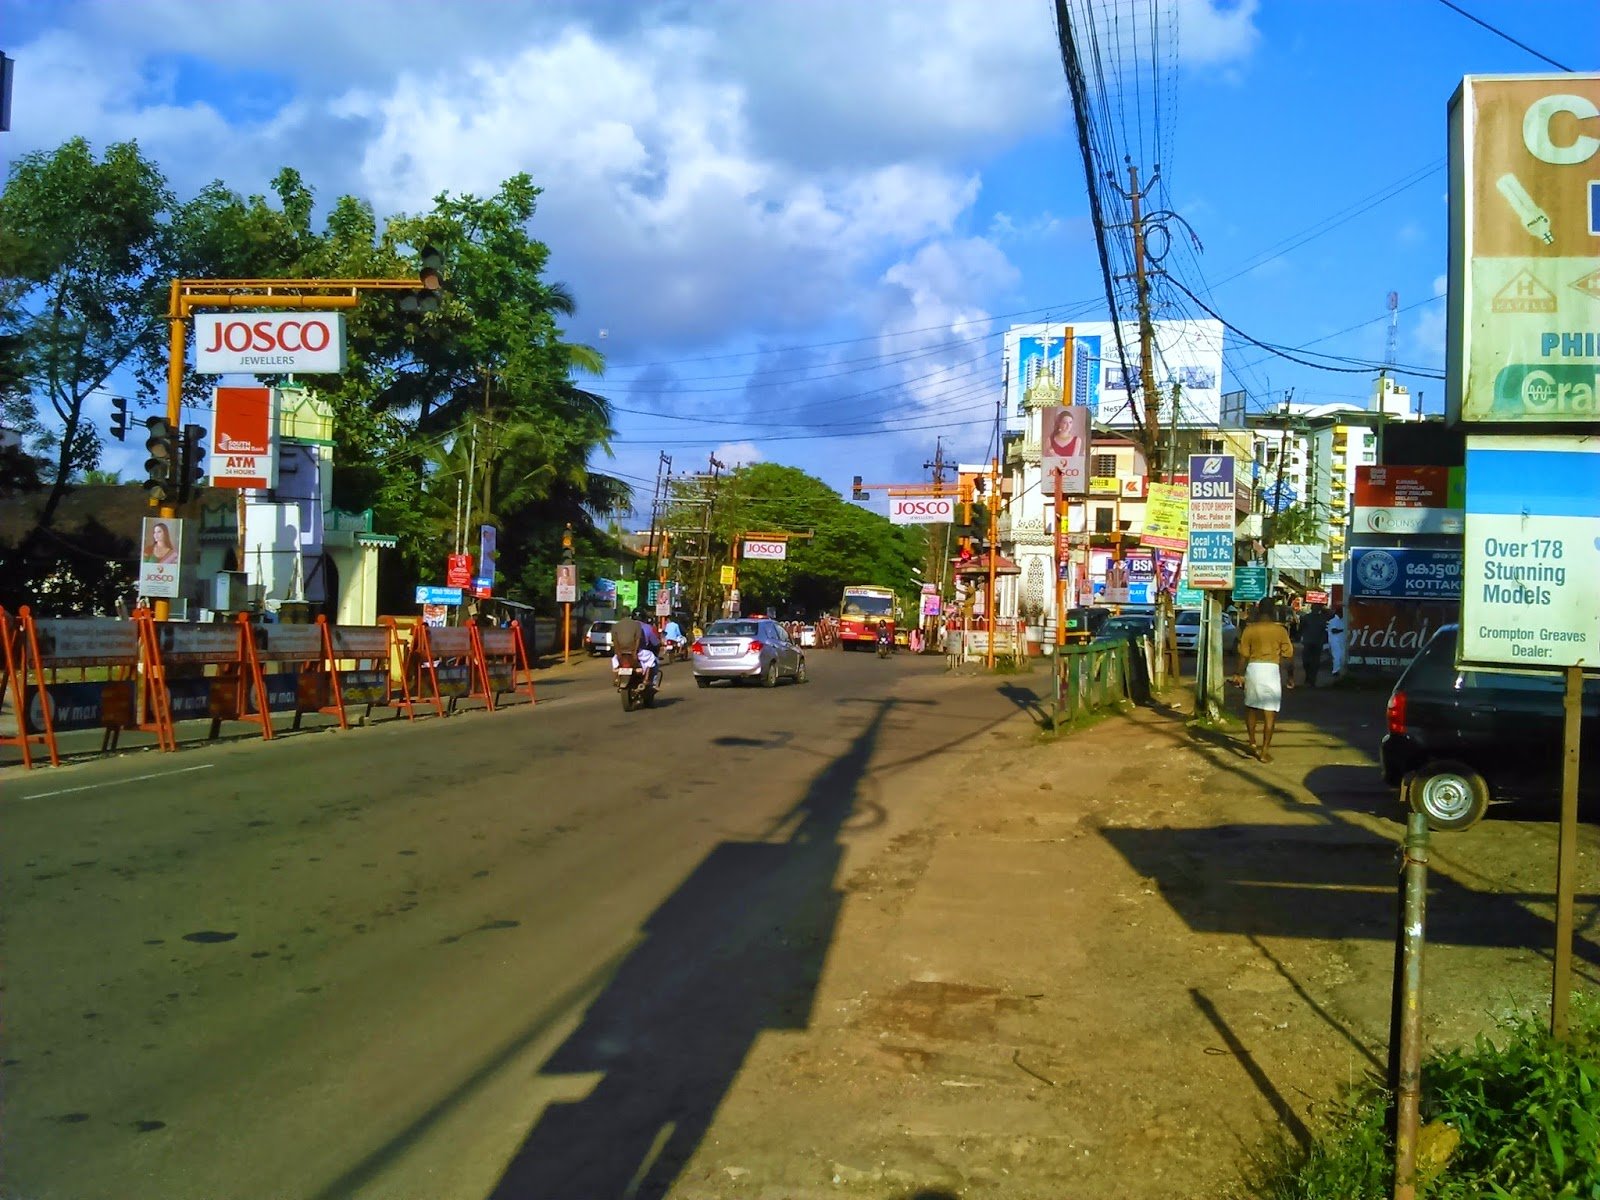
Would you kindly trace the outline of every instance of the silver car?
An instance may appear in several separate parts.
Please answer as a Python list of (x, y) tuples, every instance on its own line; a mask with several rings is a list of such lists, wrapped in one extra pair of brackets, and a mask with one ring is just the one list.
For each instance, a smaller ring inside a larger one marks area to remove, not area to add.
[(694, 676), (699, 687), (708, 687), (713, 680), (723, 678), (731, 680), (755, 679), (765, 687), (775, 687), (780, 679), (787, 677), (798, 683), (808, 682), (804, 655), (775, 621), (756, 618), (715, 620), (691, 648)]
[[(1201, 628), (1201, 614), (1199, 610), (1187, 609), (1177, 612), (1175, 623), (1175, 640), (1178, 651), (1185, 653), (1195, 653)], [(1237, 646), (1239, 630), (1225, 614), (1220, 617), (1221, 623), (1222, 649), (1225, 654), (1232, 654)]]

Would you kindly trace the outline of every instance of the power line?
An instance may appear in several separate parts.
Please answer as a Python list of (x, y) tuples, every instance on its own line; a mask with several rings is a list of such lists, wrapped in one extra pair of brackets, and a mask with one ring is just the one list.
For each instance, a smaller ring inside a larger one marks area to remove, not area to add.
[(1560, 63), (1502, 30), (1469, 12), (1450, 0), (1438, 0), (1441, 4), (1504, 40), (1546, 63), (1562, 71), (1572, 73), (1573, 69)]

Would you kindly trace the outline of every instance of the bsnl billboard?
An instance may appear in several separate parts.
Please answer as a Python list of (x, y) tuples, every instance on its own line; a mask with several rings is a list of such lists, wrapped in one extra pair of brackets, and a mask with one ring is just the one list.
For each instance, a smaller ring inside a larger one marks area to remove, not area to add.
[[(1087, 406), (1100, 426), (1132, 428), (1143, 411), (1129, 400), (1129, 389), (1140, 392), (1138, 335), (1136, 326), (1122, 327), (1123, 345), (1127, 353), (1128, 371), (1124, 372), (1112, 323), (1090, 321), (1017, 325), (1005, 332), (1005, 349), (1008, 431), (1025, 432), (1024, 412), (1043, 403), (1061, 404), (1064, 331), (1072, 329), (1075, 367), (1071, 403)], [(1167, 405), (1174, 382), (1179, 385), (1178, 426), (1214, 427), (1220, 423), (1224, 328), (1219, 320), (1152, 321), (1154, 336), (1154, 371), (1163, 402), (1159, 412), (1164, 425), (1168, 422)]]

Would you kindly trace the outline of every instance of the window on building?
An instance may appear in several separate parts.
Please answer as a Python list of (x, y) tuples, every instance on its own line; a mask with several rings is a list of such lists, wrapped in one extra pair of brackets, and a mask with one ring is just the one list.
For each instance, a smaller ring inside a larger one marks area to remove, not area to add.
[(1097, 506), (1094, 514), (1095, 522), (1095, 531), (1101, 533), (1108, 533), (1113, 531), (1115, 527), (1115, 516), (1114, 509), (1106, 506)]
[(1092, 477), (1103, 478), (1112, 478), (1118, 476), (1116, 455), (1112, 453), (1098, 453), (1091, 456), (1091, 466), (1090, 473)]

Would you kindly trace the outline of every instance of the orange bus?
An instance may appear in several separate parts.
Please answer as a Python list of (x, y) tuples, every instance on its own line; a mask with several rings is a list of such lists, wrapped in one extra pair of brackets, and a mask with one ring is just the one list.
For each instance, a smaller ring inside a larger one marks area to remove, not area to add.
[(896, 596), (892, 589), (867, 585), (846, 586), (841, 600), (838, 638), (842, 649), (847, 650), (862, 646), (870, 650), (875, 647), (877, 626), (880, 621), (887, 622), (892, 639), (895, 629)]

